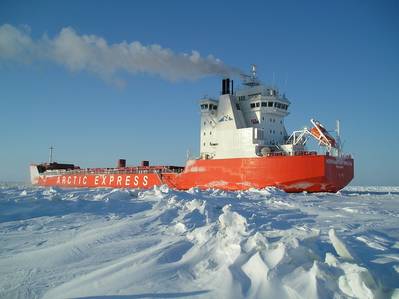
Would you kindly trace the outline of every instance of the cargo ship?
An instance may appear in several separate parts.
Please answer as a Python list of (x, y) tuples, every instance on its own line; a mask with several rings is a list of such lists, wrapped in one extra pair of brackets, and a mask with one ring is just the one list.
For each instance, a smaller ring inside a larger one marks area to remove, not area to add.
[[(136, 166), (127, 166), (125, 159), (119, 159), (116, 168), (87, 168), (83, 169), (76, 165), (59, 163), (52, 161), (52, 147), (49, 162), (30, 165), (31, 184), (43, 186), (56, 186), (64, 188), (96, 188), (100, 187), (119, 188), (142, 188), (146, 189), (165, 184), (171, 188), (179, 190), (185, 190), (195, 187), (202, 189), (243, 190), (254, 188), (276, 187), (287, 192), (337, 192), (348, 184), (354, 177), (354, 159), (349, 155), (343, 153), (340, 138), (339, 121), (335, 133), (328, 131), (318, 120), (310, 119), (312, 126), (288, 134), (285, 128), (284, 119), (289, 113), (290, 101), (273, 85), (263, 85), (257, 77), (255, 66), (252, 66), (251, 75), (242, 75), (240, 88), (234, 91), (234, 82), (228, 78), (223, 79), (219, 99), (207, 97), (201, 99), (199, 105), (201, 114), (200, 121), (200, 147), (199, 156), (195, 158), (188, 158), (184, 167), (168, 165), (154, 166), (145, 161)], [(315, 139), (319, 148), (315, 151), (306, 149), (309, 139)]]

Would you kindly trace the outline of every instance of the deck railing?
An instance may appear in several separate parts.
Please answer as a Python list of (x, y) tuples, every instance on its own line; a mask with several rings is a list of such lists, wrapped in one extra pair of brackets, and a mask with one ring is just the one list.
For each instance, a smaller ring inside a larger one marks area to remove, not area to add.
[(54, 170), (46, 171), (46, 174), (65, 174), (69, 175), (76, 174), (133, 174), (131, 173), (139, 174), (143, 174), (156, 173), (160, 174), (167, 173), (180, 173), (184, 171), (184, 167), (174, 166), (152, 166), (146, 167), (139, 166), (135, 167), (113, 168), (87, 168), (83, 169), (59, 170)]

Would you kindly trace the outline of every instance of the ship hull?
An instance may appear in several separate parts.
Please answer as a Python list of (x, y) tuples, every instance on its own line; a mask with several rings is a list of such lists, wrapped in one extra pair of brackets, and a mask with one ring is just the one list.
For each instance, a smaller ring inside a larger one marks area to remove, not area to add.
[(202, 189), (243, 190), (254, 188), (259, 189), (267, 187), (276, 187), (287, 192), (336, 192), (343, 188), (352, 180), (354, 173), (354, 161), (350, 158), (341, 158), (324, 155), (300, 155), (296, 156), (278, 156), (247, 158), (200, 160), (189, 160), (182, 173), (152, 171), (150, 170), (137, 172), (117, 169), (96, 172), (83, 170), (49, 174), (40, 174), (34, 175), (34, 165), (31, 166), (31, 173), (32, 183), (41, 186), (55, 186), (69, 188), (78, 188), (82, 187), (93, 188), (140, 188), (147, 189), (159, 185), (165, 184), (174, 189), (185, 190), (195, 187)]
[(287, 192), (336, 192), (344, 187), (353, 179), (354, 173), (354, 161), (350, 158), (340, 158), (324, 155), (301, 155), (299, 156), (277, 156), (256, 158), (236, 159), (206, 160), (196, 160), (188, 163), (184, 172), (175, 178), (175, 184), (178, 189), (187, 189), (192, 186), (196, 186), (200, 188), (212, 188), (228, 190), (243, 190), (251, 188), (261, 189), (270, 186), (279, 188)]

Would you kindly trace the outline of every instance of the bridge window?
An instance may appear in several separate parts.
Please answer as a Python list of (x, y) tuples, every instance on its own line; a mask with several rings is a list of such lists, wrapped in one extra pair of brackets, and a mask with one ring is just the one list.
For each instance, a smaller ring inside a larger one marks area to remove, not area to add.
[(236, 109), (239, 110), (240, 110), (240, 106), (237, 102), (236, 104)]
[(273, 102), (268, 102), (268, 107), (273, 107)]
[(213, 105), (213, 110), (217, 110), (217, 105)]
[(255, 108), (255, 103), (251, 103), (250, 106), (251, 108)]
[(263, 107), (267, 107), (267, 102), (262, 102), (261, 105)]
[(260, 107), (260, 102), (257, 102), (256, 105), (256, 107)]

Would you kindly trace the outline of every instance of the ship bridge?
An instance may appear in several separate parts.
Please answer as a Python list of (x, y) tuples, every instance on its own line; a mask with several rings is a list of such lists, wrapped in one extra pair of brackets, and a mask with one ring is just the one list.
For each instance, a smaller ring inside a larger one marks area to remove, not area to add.
[(206, 97), (200, 100), (201, 114), (201, 123), (200, 154), (201, 158), (209, 159), (216, 158), (231, 158), (260, 156), (274, 150), (285, 143), (288, 138), (284, 123), (284, 118), (289, 114), (288, 110), (290, 102), (285, 95), (281, 95), (279, 91), (275, 86), (268, 85), (264, 85), (257, 79), (255, 66), (252, 66), (252, 75), (243, 75), (242, 87), (236, 91), (234, 91), (233, 81), (229, 79), (222, 79), (222, 90), (219, 100)]

